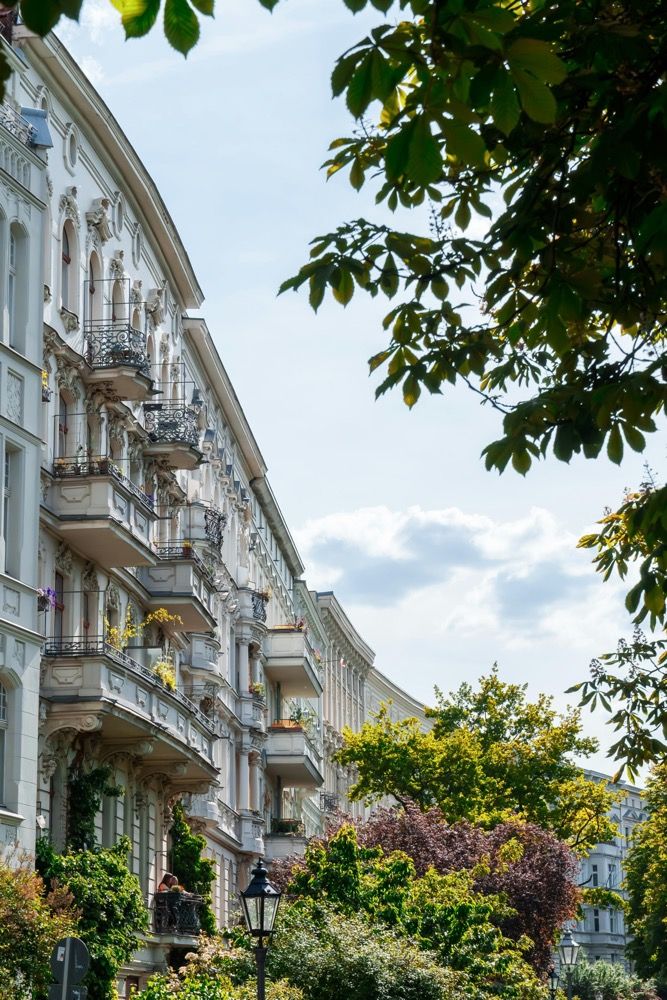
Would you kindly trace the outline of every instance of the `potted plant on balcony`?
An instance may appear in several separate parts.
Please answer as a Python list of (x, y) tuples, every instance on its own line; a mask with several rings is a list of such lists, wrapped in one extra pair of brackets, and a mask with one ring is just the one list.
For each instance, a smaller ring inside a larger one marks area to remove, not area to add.
[(152, 669), (156, 676), (167, 689), (171, 691), (176, 691), (176, 673), (175, 666), (172, 659), (167, 656), (163, 656), (152, 664)]
[(305, 832), (303, 821), (295, 818), (273, 818), (270, 831), (274, 834), (294, 836), (304, 836)]
[(251, 682), (249, 686), (249, 691), (254, 698), (258, 700), (265, 701), (265, 685), (260, 682)]
[(43, 588), (39, 587), (37, 591), (37, 603), (38, 611), (42, 612), (56, 607), (57, 599), (56, 591), (49, 587)]
[(315, 720), (315, 715), (310, 709), (299, 706), (293, 709), (289, 717), (290, 722), (298, 726), (308, 735), (312, 734)]

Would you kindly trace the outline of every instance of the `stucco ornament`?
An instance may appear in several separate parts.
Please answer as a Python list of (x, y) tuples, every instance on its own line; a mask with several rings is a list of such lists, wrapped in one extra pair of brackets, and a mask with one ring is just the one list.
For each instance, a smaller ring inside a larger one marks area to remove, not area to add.
[(61, 195), (59, 203), (59, 209), (65, 219), (69, 219), (79, 230), (81, 224), (80, 215), (77, 202), (77, 190), (76, 186), (70, 186), (66, 188), (65, 193)]
[(108, 211), (110, 207), (110, 201), (104, 197), (94, 199), (91, 208), (86, 214), (86, 220), (89, 228), (96, 230), (103, 244), (111, 238), (112, 232)]

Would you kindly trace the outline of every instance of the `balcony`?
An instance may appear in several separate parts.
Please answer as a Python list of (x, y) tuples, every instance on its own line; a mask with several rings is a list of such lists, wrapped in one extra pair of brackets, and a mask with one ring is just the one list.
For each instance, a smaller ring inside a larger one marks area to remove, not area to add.
[(304, 630), (291, 627), (272, 628), (266, 636), (264, 647), (266, 655), (265, 672), (267, 677), (281, 685), (281, 693), (287, 697), (295, 697), (318, 698), (322, 693), (322, 685), (315, 657)]
[(218, 673), (218, 660), (220, 652), (220, 643), (214, 638), (205, 634), (191, 634), (190, 639), (190, 647), (189, 651), (181, 655), (181, 667), (186, 669), (188, 673), (199, 679), (206, 681), (213, 680)]
[(88, 321), (85, 325), (86, 346), (85, 351), (86, 360), (92, 371), (86, 377), (88, 383), (109, 383), (120, 398), (135, 401), (144, 400), (151, 394), (153, 385), (150, 366), (146, 348), (145, 335), (126, 322), (110, 321)]
[(241, 850), (245, 853), (253, 854), (263, 856), (264, 852), (264, 825), (261, 816), (257, 813), (248, 810), (242, 812), (240, 816), (240, 828)]
[(49, 703), (48, 722), (58, 728), (68, 725), (75, 729), (100, 732), (105, 745), (119, 750), (136, 748), (141, 744), (154, 770), (179, 774), (179, 781), (214, 781), (218, 773), (213, 761), (213, 744), (217, 736), (213, 724), (196, 705), (178, 691), (172, 691), (165, 687), (150, 668), (143, 666), (127, 654), (113, 647), (100, 636), (49, 638), (44, 646), (44, 678), (41, 693)]
[(227, 515), (217, 507), (200, 501), (192, 501), (186, 506), (184, 521), (184, 533), (189, 540), (207, 545), (217, 553), (221, 551), (224, 541), (224, 532), (227, 522)]
[(199, 449), (199, 433), (196, 410), (185, 403), (144, 403), (145, 427), (150, 440), (145, 449), (145, 454), (154, 457), (165, 458), (172, 467), (192, 471), (199, 463), (203, 454)]
[(155, 893), (153, 903), (153, 923), (155, 933), (160, 934), (197, 936), (201, 930), (200, 915), (203, 900), (200, 895), (186, 892), (174, 891)]
[(308, 841), (305, 834), (305, 827), (303, 821), (289, 818), (273, 818), (271, 825), (271, 834), (265, 837), (265, 851), (267, 860), (275, 860), (304, 855)]
[(240, 699), (239, 706), (239, 716), (243, 725), (248, 726), (263, 731), (265, 730), (266, 703), (264, 698), (249, 696), (244, 696)]
[(280, 779), (284, 787), (320, 788), (323, 782), (321, 757), (312, 741), (302, 726), (289, 720), (277, 720), (269, 727), (266, 748), (266, 773)]
[(3, 101), (0, 105), (0, 124), (12, 135), (20, 142), (27, 146), (32, 146), (35, 133), (34, 127), (16, 110)]
[(150, 530), (155, 516), (152, 497), (144, 493), (122, 473), (108, 457), (56, 459), (53, 469), (54, 480), (50, 492), (50, 509), (61, 519), (59, 529), (62, 536), (86, 557), (106, 568), (122, 566), (151, 565), (157, 562), (150, 543)]
[(213, 585), (210, 575), (203, 562), (190, 545), (158, 546), (155, 550), (159, 564), (139, 569), (138, 578), (151, 596), (148, 602), (151, 608), (164, 607), (172, 614), (180, 617), (183, 623), (182, 630), (189, 632), (201, 632), (213, 630), (217, 623), (213, 613)]

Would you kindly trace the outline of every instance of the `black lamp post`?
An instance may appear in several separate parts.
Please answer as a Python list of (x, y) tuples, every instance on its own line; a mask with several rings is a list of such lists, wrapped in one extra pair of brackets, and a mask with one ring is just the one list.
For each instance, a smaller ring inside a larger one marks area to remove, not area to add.
[(251, 935), (258, 940), (255, 949), (257, 969), (257, 1000), (265, 1000), (265, 964), (269, 941), (273, 931), (281, 894), (282, 893), (269, 883), (267, 870), (260, 858), (252, 872), (252, 879), (246, 890), (240, 893), (247, 927)]
[(565, 971), (567, 984), (568, 1000), (572, 1000), (572, 974), (577, 962), (579, 951), (581, 946), (575, 941), (570, 930), (567, 930), (562, 937), (558, 949), (561, 968)]
[(556, 1000), (559, 983), (559, 977), (553, 965), (549, 970), (548, 974), (549, 992), (550, 1000)]

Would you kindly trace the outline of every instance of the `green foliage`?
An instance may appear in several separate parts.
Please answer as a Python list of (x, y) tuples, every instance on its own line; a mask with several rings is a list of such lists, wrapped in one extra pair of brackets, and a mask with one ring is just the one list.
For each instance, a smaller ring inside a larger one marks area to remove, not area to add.
[(0, 862), (0, 996), (5, 1000), (45, 1000), (51, 980), (50, 955), (55, 943), (66, 935), (76, 933), (77, 914), (68, 895), (62, 889), (46, 894), (42, 879), (23, 864), (17, 867), (9, 867), (4, 861)]
[(572, 978), (574, 994), (581, 1000), (660, 1000), (651, 981), (643, 981), (633, 975), (628, 974), (621, 965), (600, 961), (595, 963), (579, 962), (575, 968)]
[(215, 862), (202, 857), (202, 853), (206, 848), (206, 841), (203, 836), (192, 833), (186, 818), (182, 803), (179, 801), (174, 805), (172, 826), (170, 830), (171, 842), (171, 870), (185, 889), (191, 892), (201, 894), (204, 900), (200, 914), (202, 930), (206, 933), (213, 934), (217, 930), (214, 913), (212, 909), (211, 886), (215, 879)]
[(285, 907), (280, 919), (280, 926), (268, 954), (267, 970), (271, 978), (284, 978), (302, 991), (306, 1000), (446, 1000), (462, 1000), (466, 995), (459, 986), (457, 976), (439, 965), (435, 956), (381, 925), (371, 923), (361, 915), (339, 912), (328, 904), (302, 904)]
[[(372, 930), (364, 935), (392, 932), (400, 938), (416, 944), (448, 971), (461, 994), (479, 1000), (496, 995), (498, 984), (502, 981), (505, 998), (515, 1000), (539, 996), (538, 980), (524, 957), (533, 942), (508, 940), (500, 930), (497, 923), (511, 912), (502, 896), (475, 891), (474, 883), (480, 872), (476, 869), (440, 875), (431, 869), (421, 878), (416, 877), (413, 861), (399, 851), (386, 856), (381, 849), (359, 846), (354, 827), (342, 826), (327, 844), (313, 843), (306, 850), (305, 865), (295, 868), (287, 892), (301, 901), (293, 907), (292, 916), (298, 926), (309, 919), (321, 923), (325, 935), (329, 933), (333, 909), (350, 921), (365, 920)], [(293, 981), (309, 996), (306, 981), (291, 977)], [(287, 975), (287, 957), (285, 968), (278, 963), (277, 974)], [(301, 912), (304, 900), (309, 905)]]
[(111, 783), (112, 769), (108, 766), (100, 766), (87, 771), (77, 769), (71, 772), (68, 779), (68, 800), (67, 847), (73, 851), (95, 850), (97, 843), (95, 828), (95, 821), (100, 808), (103, 796), (121, 797), (124, 793), (124, 789)]
[[(201, 937), (197, 951), (188, 955), (186, 964), (176, 972), (157, 975), (151, 978), (141, 995), (143, 1000), (168, 1000), (173, 997), (183, 1000), (256, 1000), (256, 984), (253, 979), (255, 964), (250, 952), (230, 951), (226, 943), (219, 937), (211, 938)], [(302, 992), (284, 980), (266, 983), (267, 1000), (303, 1000)]]
[(637, 827), (633, 841), (625, 862), (626, 887), (628, 894), (628, 922), (631, 939), (628, 950), (639, 974), (656, 979), (663, 989), (667, 986), (667, 765), (663, 763), (656, 767), (648, 784), (646, 798), (649, 818)]
[(80, 914), (78, 934), (87, 944), (91, 954), (91, 967), (86, 979), (89, 1000), (115, 1000), (115, 984), (120, 967), (130, 959), (138, 947), (137, 934), (148, 927), (148, 916), (139, 882), (127, 868), (127, 854), (131, 846), (128, 838), (122, 838), (115, 847), (97, 851), (84, 851), (57, 855), (45, 839), (38, 841), (37, 866), (42, 877), (48, 884), (53, 881), (69, 890)]
[(412, 800), (425, 809), (437, 804), (448, 823), (466, 820), (489, 829), (512, 817), (539, 824), (583, 854), (597, 842), (608, 840), (615, 832), (607, 814), (613, 800), (603, 785), (584, 779), (574, 757), (584, 758), (597, 750), (597, 741), (581, 736), (580, 713), (573, 711), (558, 717), (551, 699), (541, 694), (533, 704), (526, 701), (526, 686), (504, 684), (495, 673), (481, 679), (476, 692), (466, 683), (448, 698), (437, 690), (437, 707), (426, 712), (434, 722), (432, 730), (424, 734), (417, 719), (393, 721), (387, 708), (383, 706), (374, 722), (367, 722), (358, 733), (345, 729), (343, 746), (337, 757), (342, 764), (355, 766), (359, 776), (351, 791), (351, 797), (371, 802), (389, 794), (401, 801)]

